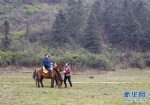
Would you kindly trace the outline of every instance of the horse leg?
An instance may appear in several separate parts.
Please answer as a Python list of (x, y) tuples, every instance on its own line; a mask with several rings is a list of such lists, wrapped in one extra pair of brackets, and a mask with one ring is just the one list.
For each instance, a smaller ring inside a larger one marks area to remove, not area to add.
[(37, 79), (38, 88), (39, 87), (40, 87), (39, 81), (41, 80)]
[(40, 83), (42, 87), (42, 76), (38, 76), (37, 80), (38, 82), (38, 87), (40, 87)]
[(43, 82), (43, 77), (42, 77), (40, 82), (42, 87), (44, 87), (42, 80)]
[(51, 79), (51, 86), (49, 87), (54, 88), (54, 79)]
[(58, 88), (60, 88), (60, 82), (58, 78), (57, 81)]
[(55, 88), (58, 84), (58, 83), (57, 79), (55, 79), (56, 84)]
[(37, 73), (35, 78), (36, 84), (36, 86), (40, 87), (39, 80), (40, 82), (40, 77), (37, 71), (36, 70)]
[(57, 82), (58, 80), (58, 88), (62, 88), (62, 81), (58, 79)]

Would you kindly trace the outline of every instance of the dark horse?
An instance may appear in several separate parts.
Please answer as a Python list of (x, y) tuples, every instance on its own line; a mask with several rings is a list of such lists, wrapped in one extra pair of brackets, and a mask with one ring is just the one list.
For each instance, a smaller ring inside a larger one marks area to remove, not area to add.
[(33, 78), (36, 82), (36, 86), (40, 87), (39, 81), (41, 83), (41, 87), (44, 87), (43, 82), (42, 84), (43, 78), (51, 79), (51, 87), (54, 88), (54, 79), (56, 80), (56, 86), (57, 84), (59, 89), (60, 87), (61, 89), (63, 80), (61, 75), (60, 72), (61, 71), (63, 70), (61, 65), (58, 65), (54, 67), (52, 71), (53, 76), (54, 78), (55, 79), (50, 78), (50, 72), (46, 73), (43, 72), (43, 67), (36, 69), (33, 73)]

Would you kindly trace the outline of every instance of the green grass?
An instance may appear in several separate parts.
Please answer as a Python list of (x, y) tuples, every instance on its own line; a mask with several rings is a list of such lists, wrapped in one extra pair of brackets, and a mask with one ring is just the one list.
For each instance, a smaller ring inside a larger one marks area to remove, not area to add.
[[(29, 69), (28, 71), (18, 72), (8, 72), (10, 73), (5, 72), (1, 73), (0, 78), (0, 105), (150, 105), (150, 73), (149, 71), (130, 70), (120, 70), (112, 72), (108, 72), (104, 73), (96, 74), (72, 75), (72, 82), (91, 82), (89, 83), (73, 83), (73, 89), (58, 89), (57, 87), (53, 88), (50, 88), (50, 80), (48, 79), (44, 79), (44, 88), (38, 88), (36, 87), (33, 79), (32, 78), (32, 73)], [(146, 92), (146, 102), (141, 103), (135, 102), (136, 103), (129, 102), (125, 102), (123, 101), (124, 91), (140, 91), (142, 90)], [(118, 84), (100, 83), (102, 82), (140, 82), (138, 83), (124, 83)], [(88, 77), (92, 76), (95, 78), (90, 78)], [(99, 83), (94, 83), (96, 82), (101, 82)]]

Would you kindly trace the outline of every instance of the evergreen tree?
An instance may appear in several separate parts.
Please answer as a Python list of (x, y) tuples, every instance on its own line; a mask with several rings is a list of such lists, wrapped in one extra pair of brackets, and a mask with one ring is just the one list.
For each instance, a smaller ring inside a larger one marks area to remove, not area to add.
[(127, 10), (128, 8), (128, 0), (124, 0), (124, 9)]
[(67, 4), (68, 2), (68, 8), (67, 10), (69, 19), (68, 20), (69, 25), (69, 29), (71, 36), (71, 37), (75, 39), (75, 41), (79, 41), (78, 40), (80, 36), (78, 35), (81, 35), (82, 30), (84, 21), (84, 17), (83, 15), (84, 13), (83, 4), (81, 0), (76, 1), (74, 0), (68, 0)]
[(92, 10), (94, 14), (95, 15), (98, 22), (98, 27), (103, 30), (102, 35), (103, 35), (102, 38), (105, 43), (108, 43), (109, 36), (112, 30), (112, 26), (115, 19), (116, 13), (115, 14), (116, 8), (115, 2), (114, 4), (113, 2), (115, 1), (110, 0), (106, 0), (102, 2), (102, 0), (98, 0), (96, 1), (95, 1), (92, 7)]
[[(141, 51), (146, 52), (146, 51), (150, 51), (150, 29), (149, 31), (150, 27), (150, 23), (149, 25), (150, 21), (150, 14), (149, 17), (148, 16), (145, 20), (145, 22), (148, 22), (144, 24), (146, 26), (143, 26), (142, 25), (142, 30), (143, 34), (140, 34), (139, 43), (141, 50)], [(144, 27), (146, 28), (144, 29), (143, 30)]]
[(3, 39), (3, 43), (6, 49), (8, 48), (9, 42), (8, 36), (10, 28), (9, 23), (6, 19), (3, 25), (4, 27), (4, 32), (5, 38)]
[(67, 0), (67, 4), (69, 8), (72, 8), (75, 4), (75, 0)]
[(95, 15), (91, 12), (87, 21), (87, 26), (84, 32), (84, 43), (83, 44), (84, 48), (85, 48), (89, 51), (93, 53), (99, 53), (100, 51), (102, 40), (101, 39), (97, 25), (97, 21)]
[(69, 30), (66, 14), (62, 11), (61, 11), (57, 14), (56, 19), (53, 25), (52, 32), (52, 39), (51, 39), (55, 44), (59, 45), (63, 45), (65, 43), (70, 43), (70, 37), (69, 39), (70, 35), (69, 32), (68, 28)]
[(127, 48), (129, 52), (131, 49), (138, 50), (139, 48), (139, 41), (140, 35), (142, 32), (140, 28), (140, 24), (139, 23), (135, 17), (133, 13), (130, 9), (127, 9), (127, 5), (126, 4), (124, 8), (123, 6), (121, 17), (122, 20), (121, 21), (118, 25), (114, 27), (112, 34), (110, 38), (110, 42), (114, 45), (122, 49), (122, 48), (127, 51)]
[(25, 36), (26, 40), (29, 40), (29, 22), (27, 20), (26, 31), (26, 35)]
[(150, 21), (150, 12), (146, 7), (144, 2), (142, 1), (136, 1), (132, 4), (134, 5), (133, 12), (135, 16), (135, 17), (139, 23), (140, 25), (140, 29), (142, 30), (142, 34), (139, 35), (139, 40), (138, 40), (140, 48), (140, 50), (144, 51), (148, 51), (150, 48), (150, 29), (149, 31), (150, 27), (150, 23), (149, 25)]
[(93, 14), (95, 15), (98, 23), (99, 28), (102, 24), (101, 25), (102, 19), (102, 11), (103, 13), (102, 5), (101, 1), (95, 1), (92, 7)]

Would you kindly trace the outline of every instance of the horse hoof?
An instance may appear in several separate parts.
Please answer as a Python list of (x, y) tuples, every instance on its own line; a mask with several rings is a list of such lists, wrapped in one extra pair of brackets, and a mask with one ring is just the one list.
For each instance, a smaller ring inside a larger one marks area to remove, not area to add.
[(50, 86), (50, 88), (55, 88), (51, 86)]

